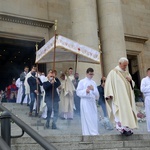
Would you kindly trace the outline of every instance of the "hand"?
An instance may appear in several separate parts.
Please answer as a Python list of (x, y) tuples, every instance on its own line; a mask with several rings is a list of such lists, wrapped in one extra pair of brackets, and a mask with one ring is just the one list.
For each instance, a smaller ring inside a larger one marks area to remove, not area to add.
[(130, 82), (131, 80), (131, 78), (130, 77), (126, 77), (127, 81)]
[(90, 93), (90, 91), (87, 87), (86, 92), (86, 93)]
[(52, 84), (56, 81), (53, 79), (49, 81), (51, 82), (50, 83)]
[(38, 95), (38, 91), (37, 90), (33, 91)]
[(113, 98), (113, 96), (109, 96), (105, 98), (107, 99), (105, 100), (112, 100)]
[(87, 87), (89, 90), (94, 90), (94, 87), (91, 85)]

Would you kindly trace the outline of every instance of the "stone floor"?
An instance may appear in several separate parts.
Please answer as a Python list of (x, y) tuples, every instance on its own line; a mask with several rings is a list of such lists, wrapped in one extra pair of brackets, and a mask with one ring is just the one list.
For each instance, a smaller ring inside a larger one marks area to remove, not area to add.
[[(61, 120), (59, 117), (57, 124), (58, 129), (57, 130), (47, 129), (44, 128), (44, 123), (46, 122), (44, 119), (36, 117), (28, 117), (29, 107), (26, 106), (26, 104), (22, 105), (13, 103), (3, 103), (3, 105), (13, 113), (36, 131), (41, 135), (43, 136), (60, 135), (81, 135), (81, 127), (80, 116), (76, 115), (75, 115), (73, 120)], [(106, 130), (103, 124), (104, 120), (99, 118), (99, 133), (105, 135), (110, 135), (119, 134), (115, 129), (111, 130)], [(148, 134), (146, 126), (146, 122), (139, 122), (139, 128), (134, 130), (134, 134)], [(14, 123), (12, 123), (11, 126), (12, 135), (18, 135), (20, 132), (21, 134), (21, 129)], [(101, 116), (102, 112), (101, 108), (99, 106), (98, 108), (99, 112), (99, 116)], [(26, 134), (24, 134), (24, 136), (29, 136)]]

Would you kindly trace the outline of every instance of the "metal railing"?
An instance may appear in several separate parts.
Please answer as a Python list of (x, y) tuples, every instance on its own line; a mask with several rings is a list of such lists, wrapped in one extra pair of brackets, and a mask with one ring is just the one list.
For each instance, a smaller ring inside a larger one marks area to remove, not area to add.
[[(39, 134), (17, 117), (6, 108), (0, 104), (0, 110), (4, 112), (2, 113), (0, 119), (1, 117), (1, 135), (3, 139), (8, 145), (9, 146), (11, 147), (11, 138), (17, 138), (23, 136), (24, 132), (25, 132), (32, 138), (40, 145), (46, 150), (56, 150), (56, 148), (50, 143)], [(22, 134), (17, 136), (11, 136), (11, 132), (10, 119), (22, 129)]]
[(0, 150), (11, 150), (7, 143), (0, 137)]

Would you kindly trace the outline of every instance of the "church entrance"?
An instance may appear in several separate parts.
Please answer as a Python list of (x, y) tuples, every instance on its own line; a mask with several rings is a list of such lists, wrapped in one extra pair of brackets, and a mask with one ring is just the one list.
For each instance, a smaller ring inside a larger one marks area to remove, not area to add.
[[(13, 78), (17, 79), (20, 75), (20, 74), (23, 70), (25, 66), (28, 66), (29, 68), (30, 69), (32, 65), (36, 64), (35, 63), (36, 51), (35, 44), (37, 43), (33, 41), (29, 41), (23, 40), (15, 39), (0, 37), (0, 90), (4, 90), (9, 84), (11, 84)], [(39, 46), (39, 48), (45, 44), (45, 40), (38, 44)], [(45, 64), (44, 65), (43, 63), (42, 68), (46, 69)], [(42, 71), (44, 71), (43, 69)]]
[(129, 61), (129, 71), (134, 81), (137, 88), (140, 89), (140, 76), (138, 64), (138, 60), (136, 55), (127, 55), (127, 57)]
[(141, 94), (140, 89), (140, 75), (138, 61), (137, 55), (127, 55), (127, 57), (129, 61), (129, 71), (131, 75), (133, 80), (134, 80), (135, 84), (134, 91), (135, 97), (135, 101), (137, 102), (141, 101), (139, 102), (143, 102), (142, 92)]

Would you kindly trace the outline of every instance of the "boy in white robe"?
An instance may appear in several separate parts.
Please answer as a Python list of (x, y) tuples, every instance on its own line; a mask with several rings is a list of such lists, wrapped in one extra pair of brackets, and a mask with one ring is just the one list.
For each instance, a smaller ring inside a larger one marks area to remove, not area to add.
[(146, 114), (147, 128), (148, 132), (150, 132), (150, 68), (148, 68), (147, 71), (147, 76), (146, 77), (142, 79), (141, 84), (141, 88), (140, 86), (141, 91), (143, 94), (145, 98), (145, 110)]
[(99, 96), (99, 92), (98, 92), (96, 83), (92, 80), (92, 78), (94, 74), (94, 70), (92, 68), (88, 68), (86, 72), (86, 77), (84, 79), (80, 80), (78, 86), (76, 90), (77, 95), (81, 98), (80, 104), (81, 118), (82, 131), (82, 135), (99, 135), (98, 128), (98, 115), (97, 111), (96, 100), (98, 100)]

